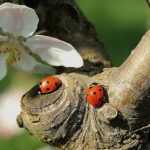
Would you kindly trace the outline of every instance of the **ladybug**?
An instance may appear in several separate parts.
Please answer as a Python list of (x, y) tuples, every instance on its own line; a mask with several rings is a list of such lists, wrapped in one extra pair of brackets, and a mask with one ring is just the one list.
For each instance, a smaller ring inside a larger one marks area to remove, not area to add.
[(58, 89), (58, 88), (62, 83), (60, 79), (56, 77), (52, 76), (48, 76), (44, 78), (40, 81), (39, 90), (40, 88), (40, 94), (45, 94), (53, 92)]
[(85, 90), (86, 99), (90, 105), (91, 104), (94, 108), (97, 108), (101, 106), (102, 106), (104, 99), (105, 95), (104, 92), (105, 94), (103, 86), (96, 84), (97, 85), (93, 85), (89, 87)]

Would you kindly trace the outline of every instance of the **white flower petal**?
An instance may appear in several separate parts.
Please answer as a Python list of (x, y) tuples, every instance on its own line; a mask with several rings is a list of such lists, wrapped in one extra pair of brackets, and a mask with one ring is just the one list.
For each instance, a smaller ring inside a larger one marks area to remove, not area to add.
[(1, 80), (6, 76), (7, 72), (7, 67), (6, 60), (6, 56), (4, 55), (0, 55), (0, 80)]
[(26, 52), (25, 51), (21, 51), (20, 61), (19, 59), (14, 65), (16, 68), (26, 71), (30, 71), (28, 72), (32, 71), (35, 66), (36, 66), (37, 62), (35, 59)]
[(0, 5), (0, 27), (4, 30), (2, 31), (7, 32), (22, 36), (26, 37), (30, 36), (36, 31), (39, 20), (38, 17), (33, 9), (25, 6), (24, 5), (20, 5), (9, 3), (2, 3), (4, 4)]
[(32, 69), (32, 73), (45, 74), (55, 74), (56, 72), (56, 70), (50, 66), (45, 64), (39, 63), (37, 62), (36, 66)]
[(50, 74), (55, 72), (53, 68), (47, 65), (43, 64), (40, 63), (35, 60), (35, 58), (30, 55), (26, 52), (22, 51), (21, 55), (20, 59), (21, 58), (15, 65), (14, 63), (14, 67), (18, 68), (18, 69), (26, 71), (32, 73), (37, 73), (46, 74)]
[(72, 47), (69, 43), (59, 40), (55, 38), (49, 37), (47, 36), (37, 35), (30, 38), (26, 41), (25, 45), (29, 47), (32, 52), (40, 56), (42, 60), (47, 62), (48, 64), (56, 66), (74, 67), (77, 68), (83, 66), (83, 61), (81, 57), (77, 51), (76, 51), (74, 47)]
[(25, 91), (25, 89), (20, 89), (20, 87), (16, 87), (15, 83), (14, 85), (13, 83), (13, 87), (9, 89), (5, 92), (0, 94), (0, 136), (9, 137), (16, 135), (17, 133), (21, 131), (18, 127), (16, 122), (16, 118), (18, 114), (20, 111), (20, 100), (19, 100), (21, 96), (22, 96)]

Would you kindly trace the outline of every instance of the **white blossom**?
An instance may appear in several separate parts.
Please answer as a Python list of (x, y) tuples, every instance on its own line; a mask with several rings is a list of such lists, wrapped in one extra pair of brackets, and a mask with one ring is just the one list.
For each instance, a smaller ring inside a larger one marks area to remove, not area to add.
[(18, 127), (16, 122), (16, 118), (18, 114), (19, 113), (21, 108), (20, 107), (20, 98), (23, 94), (25, 91), (25, 89), (23, 89), (19, 88), (15, 86), (7, 90), (7, 92), (2, 92), (4, 93), (0, 94), (0, 125), (0, 137), (10, 137), (20, 132), (21, 131)]
[[(81, 57), (74, 47), (68, 43), (55, 38), (50, 37), (41, 35), (34, 35), (38, 25), (39, 20), (38, 17), (33, 9), (23, 5), (19, 5), (11, 3), (3, 3), (0, 7), (0, 30), (1, 28), (0, 35), (0, 80), (5, 77), (5, 76), (7, 72), (7, 64), (11, 64), (16, 67), (25, 71), (30, 71), (30, 72), (34, 70), (38, 67), (42, 68), (44, 66), (41, 62), (44, 62), (50, 65), (55, 66), (75, 67), (76, 68), (80, 67), (83, 65), (83, 61)], [(33, 56), (37, 56), (41, 59), (40, 63), (37, 59), (38, 58)]]

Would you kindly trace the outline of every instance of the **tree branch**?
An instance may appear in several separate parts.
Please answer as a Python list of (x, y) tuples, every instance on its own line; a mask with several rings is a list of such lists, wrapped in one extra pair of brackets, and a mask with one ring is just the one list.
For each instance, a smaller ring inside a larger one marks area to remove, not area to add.
[(113, 97), (110, 97), (110, 102), (114, 105), (119, 109), (120, 109), (126, 105), (133, 104), (137, 104), (140, 99), (144, 96), (145, 91), (147, 91), (150, 87), (150, 31), (148, 31), (143, 37), (137, 47), (132, 51), (130, 56), (128, 58), (118, 69), (114, 75), (116, 78), (114, 76), (111, 82), (111, 87), (109, 91), (109, 92), (111, 96), (112, 93)]
[[(98, 74), (92, 77), (75, 73), (58, 75), (58, 77), (62, 80), (63, 84), (58, 90), (51, 94), (39, 95), (38, 92), (38, 85), (37, 85), (24, 95), (21, 101), (22, 111), (18, 118), (19, 125), (28, 129), (31, 134), (38, 137), (45, 142), (55, 145), (61, 149), (74, 150), (102, 150), (106, 149), (113, 150), (133, 150), (137, 149), (139, 150), (146, 149), (145, 145), (148, 143), (148, 136), (150, 124), (150, 119), (149, 115), (150, 111), (150, 66), (150, 30), (143, 37), (137, 47), (132, 52), (128, 58), (120, 67), (116, 68), (105, 69), (104, 72)], [(92, 83), (97, 83), (104, 86), (107, 94), (105, 102), (101, 108), (94, 109), (92, 106), (87, 103), (83, 90), (88, 87)]]

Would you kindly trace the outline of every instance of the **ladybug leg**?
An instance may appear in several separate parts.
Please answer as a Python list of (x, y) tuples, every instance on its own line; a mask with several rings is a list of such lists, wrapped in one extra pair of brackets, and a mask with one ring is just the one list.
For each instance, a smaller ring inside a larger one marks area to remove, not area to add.
[[(40, 95), (42, 94), (40, 89), (41, 88), (39, 88), (37, 94)], [(39, 87), (40, 87), (41, 83), (40, 82)]]
[(89, 85), (92, 87), (97, 85), (104, 86), (102, 84), (95, 82), (94, 82)]
[[(38, 92), (38, 95), (41, 95), (41, 91), (39, 87), (37, 94)], [(42, 83), (40, 82), (38, 86), (40, 87)]]
[(90, 85), (95, 85), (99, 84), (95, 82)]
[(41, 91), (39, 89), (38, 94), (39, 95), (41, 95)]

